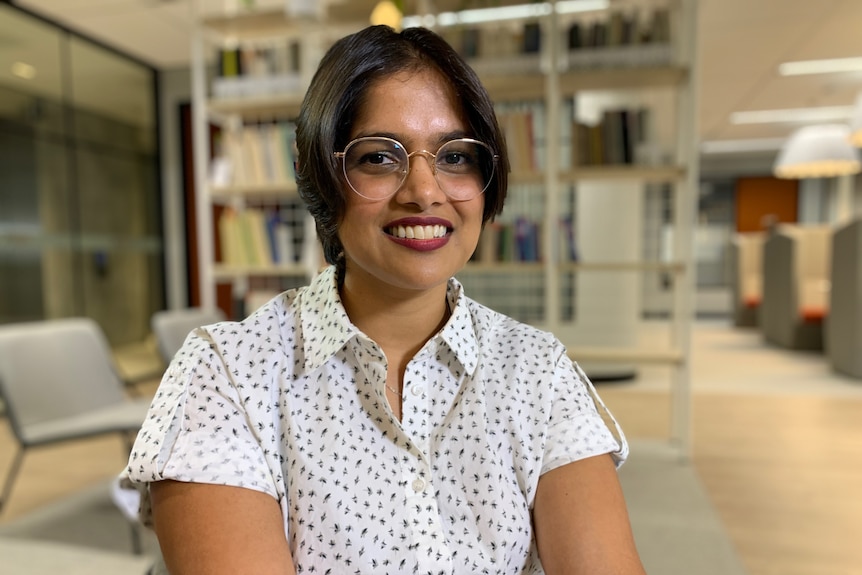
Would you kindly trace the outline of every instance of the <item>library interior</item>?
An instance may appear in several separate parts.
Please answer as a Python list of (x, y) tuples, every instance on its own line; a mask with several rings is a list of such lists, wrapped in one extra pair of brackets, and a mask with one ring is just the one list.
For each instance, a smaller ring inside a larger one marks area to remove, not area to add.
[(862, 575), (862, 309), (862, 52), (858, 40), (862, 2), (854, 0), (0, 0), (0, 573), (166, 574), (157, 538), (137, 517), (138, 496), (117, 481), (161, 381), (180, 367), (172, 361), (190, 332), (218, 322), (243, 320), (289, 290), (305, 289), (327, 266), (315, 222), (297, 185), (297, 124), (306, 91), (326, 51), (339, 39), (377, 22), (401, 30), (421, 25), (439, 34), (465, 59), (489, 94), (506, 145), (510, 170), (505, 209), (482, 228), (476, 249), (455, 277), (471, 300), (558, 338), (625, 431), (631, 454), (618, 471), (638, 552), (647, 573), (671, 575)]

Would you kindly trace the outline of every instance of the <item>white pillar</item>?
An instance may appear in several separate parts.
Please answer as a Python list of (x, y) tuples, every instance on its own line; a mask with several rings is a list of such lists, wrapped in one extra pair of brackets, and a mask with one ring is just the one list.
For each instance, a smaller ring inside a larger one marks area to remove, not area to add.
[[(632, 183), (581, 182), (577, 186), (576, 235), (581, 262), (623, 263), (638, 262), (642, 257), (643, 183)], [(584, 270), (578, 273), (575, 284), (576, 322), (570, 345), (621, 347), (635, 347), (637, 343), (640, 308), (641, 284), (641, 273), (635, 270), (615, 271)], [(604, 365), (586, 363), (585, 368), (591, 376), (611, 376), (634, 375), (634, 366), (620, 364)]]

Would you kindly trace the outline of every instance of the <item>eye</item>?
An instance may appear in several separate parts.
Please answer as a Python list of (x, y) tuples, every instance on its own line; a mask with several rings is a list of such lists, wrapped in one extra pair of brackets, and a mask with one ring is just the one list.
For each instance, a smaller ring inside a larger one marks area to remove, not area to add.
[(479, 151), (475, 145), (469, 142), (459, 141), (453, 141), (443, 146), (438, 153), (436, 161), (438, 168), (448, 172), (456, 173), (471, 172), (476, 169), (480, 161)]
[(382, 165), (399, 163), (399, 158), (393, 153), (386, 151), (375, 151), (371, 152), (367, 152), (360, 157), (357, 163), (362, 164)]
[(461, 151), (447, 151), (441, 159), (442, 163), (449, 165), (457, 165), (467, 163), (472, 163), (473, 159), (467, 154)]
[(357, 140), (348, 150), (345, 157), (346, 166), (348, 170), (356, 170), (371, 174), (381, 174), (400, 171), (405, 161), (405, 154), (403, 149), (397, 142), (381, 138), (369, 138), (362, 140)]

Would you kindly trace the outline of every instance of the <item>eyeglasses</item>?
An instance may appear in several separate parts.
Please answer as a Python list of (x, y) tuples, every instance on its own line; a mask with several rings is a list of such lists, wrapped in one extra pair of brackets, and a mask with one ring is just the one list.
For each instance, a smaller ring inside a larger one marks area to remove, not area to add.
[(378, 201), (388, 199), (398, 191), (406, 179), (410, 169), (410, 157), (420, 154), (426, 158), (441, 190), (453, 201), (466, 201), (482, 194), (488, 187), (493, 177), (497, 157), (488, 145), (470, 138), (455, 139), (445, 143), (434, 153), (424, 150), (418, 150), (408, 154), (401, 143), (391, 138), (383, 137), (361, 137), (350, 142), (342, 152), (334, 152), (334, 156), (343, 160), (343, 173), (348, 184), (357, 194), (367, 199)]

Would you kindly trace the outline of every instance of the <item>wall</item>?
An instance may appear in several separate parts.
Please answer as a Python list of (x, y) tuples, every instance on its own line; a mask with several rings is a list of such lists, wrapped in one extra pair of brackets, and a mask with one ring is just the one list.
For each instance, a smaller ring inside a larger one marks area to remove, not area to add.
[(157, 117), (155, 102), (156, 74), (152, 69), (6, 4), (0, 4), (0, 69), (9, 70), (11, 61), (34, 63), (37, 74), (32, 80), (0, 73), (0, 169), (0, 322), (30, 321), (76, 316), (96, 319), (114, 346), (139, 341), (148, 336), (150, 315), (164, 306), (161, 221), (156, 133)]
[(186, 68), (162, 71), (160, 74), (159, 93), (159, 103), (161, 126), (160, 153), (161, 163), (162, 207), (165, 246), (165, 266), (166, 300), (167, 307), (171, 309), (183, 308), (189, 306), (187, 263), (187, 249), (185, 237), (185, 213), (183, 179), (183, 164), (181, 144), (181, 131), (180, 104), (191, 101), (191, 83), (190, 70)]

